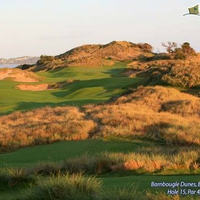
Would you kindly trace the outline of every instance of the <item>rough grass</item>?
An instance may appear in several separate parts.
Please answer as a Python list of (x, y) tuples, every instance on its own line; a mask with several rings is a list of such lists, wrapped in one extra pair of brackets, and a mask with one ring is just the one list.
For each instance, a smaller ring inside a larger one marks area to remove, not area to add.
[(96, 123), (97, 121), (99, 125), (94, 133), (93, 137), (109, 137), (112, 135), (118, 136), (137, 137), (144, 138), (170, 145), (188, 145), (195, 144), (199, 145), (199, 121), (199, 115), (198, 106), (190, 106), (186, 105), (183, 110), (183, 106), (177, 107), (173, 110), (166, 107), (166, 105), (176, 101), (180, 102), (181, 106), (186, 99), (198, 102), (198, 98), (191, 96), (187, 94), (183, 94), (174, 89), (160, 87), (156, 86), (157, 87), (139, 87), (136, 91), (121, 97), (112, 103), (98, 106), (87, 106), (86, 112)]
[[(165, 174), (169, 173), (171, 174), (184, 173), (188, 174), (199, 173), (200, 163), (200, 159), (199, 155), (200, 151), (198, 148), (187, 147), (175, 148), (154, 147), (142, 148), (141, 147), (126, 153), (120, 152), (119, 148), (118, 152), (108, 152), (100, 151), (97, 153), (89, 155), (90, 154), (83, 154), (79, 156), (72, 157), (65, 159), (65, 154), (63, 154), (63, 159), (58, 162), (49, 161), (45, 161), (37, 163), (34, 163), (30, 166), (24, 166), (22, 170), (16, 169), (7, 170), (7, 177), (12, 180), (12, 177), (24, 177), (25, 180), (28, 177), (39, 175), (42, 176), (57, 175), (61, 173), (71, 173), (69, 174), (77, 173), (81, 173), (97, 175), (104, 175), (108, 173), (119, 173), (126, 174), (128, 171), (132, 174)], [(50, 151), (49, 154), (53, 154)], [(5, 173), (5, 170), (1, 171)]]
[(140, 87), (136, 90), (109, 103), (101, 105), (88, 105), (82, 108), (72, 107), (60, 107), (52, 108), (48, 107), (26, 112), (16, 112), (12, 114), (0, 117), (0, 146), (2, 151), (14, 149), (25, 146), (45, 144), (63, 140), (77, 140), (93, 138), (108, 138), (114, 136), (120, 136), (132, 138), (150, 139), (156, 142), (163, 143), (167, 145), (200, 145), (200, 137), (199, 133), (200, 125), (199, 114), (200, 116), (199, 103), (199, 98), (179, 92), (178, 90), (157, 86), (155, 87)]
[(86, 119), (85, 114), (75, 107), (59, 107), (52, 109), (48, 107), (37, 110), (26, 112), (27, 113), (16, 112), (10, 115), (4, 116), (1, 117), (0, 136), (0, 141), (1, 151), (6, 150), (6, 147), (15, 149), (16, 148), (24, 146), (36, 145), (40, 144), (49, 143), (62, 140), (73, 140), (88, 139), (90, 132), (95, 128), (95, 124), (91, 119)]
[(193, 56), (188, 58), (184, 61), (180, 60), (170, 60), (172, 59), (167, 60), (161, 59), (162, 60), (153, 61), (146, 59), (135, 61), (129, 64), (129, 66), (126, 72), (127, 75), (132, 76), (141, 76), (146, 77), (145, 85), (169, 85), (177, 87), (190, 88), (199, 88), (200, 84), (200, 54), (196, 55), (198, 56)]
[(76, 175), (75, 174), (73, 175), (69, 175), (53, 177), (47, 178), (49, 179), (40, 180), (37, 185), (31, 188), (28, 191), (24, 192), (23, 197), (20, 197), (16, 199), (18, 200), (45, 200), (64, 199), (75, 200), (79, 199), (88, 200), (95, 200), (99, 192), (100, 188), (100, 181), (92, 177), (85, 177), (80, 174)]
[(142, 173), (151, 174), (166, 174), (170, 172), (172, 174), (181, 173), (183, 172), (188, 174), (193, 173), (199, 173), (200, 161), (199, 153), (199, 149), (178, 149), (176, 153), (172, 152), (176, 149), (166, 151), (164, 148), (159, 150), (160, 152), (153, 152), (156, 150), (152, 149), (150, 151), (125, 153), (113, 153), (105, 152), (97, 154), (93, 156), (85, 155), (80, 157), (68, 159), (64, 161), (57, 163), (45, 163), (34, 165), (29, 169), (29, 174), (44, 175), (49, 175), (53, 174), (56, 175), (60, 172), (65, 173), (67, 172), (71, 174), (76, 173), (81, 173), (98, 175), (103, 174), (114, 172), (121, 172), (125, 173), (128, 171), (134, 174), (144, 174)]
[[(130, 153), (113, 153), (109, 152), (103, 153), (99, 153), (92, 155), (77, 156), (76, 158), (69, 158), (62, 162), (45, 162), (36, 164), (26, 167), (14, 169), (4, 169), (0, 176), (0, 183), (3, 188), (8, 182), (5, 181), (8, 176), (10, 181), (16, 183), (15, 185), (11, 184), (10, 187), (13, 188), (16, 186), (24, 185), (24, 189), (22, 192), (23, 195), (18, 199), (37, 199), (35, 195), (47, 195), (51, 194), (55, 197), (53, 192), (61, 191), (56, 189), (50, 189), (58, 186), (53, 185), (57, 179), (62, 179), (67, 174), (72, 174), (77, 173), (99, 175), (105, 184), (102, 189), (94, 199), (103, 200), (104, 198), (108, 199), (127, 199), (129, 194), (131, 199), (135, 199), (136, 196), (141, 195), (139, 199), (147, 199), (144, 190), (148, 188), (149, 190), (151, 181), (156, 181), (160, 182), (164, 181), (169, 182), (176, 180), (194, 182), (198, 181), (199, 167), (199, 148), (184, 147), (180, 148), (174, 147), (175, 148), (157, 147), (143, 147), (141, 146)], [(188, 176), (147, 176), (142, 174), (188, 174)], [(161, 188), (153, 189), (148, 194), (149, 199), (153, 199), (155, 191), (161, 192)], [(69, 195), (68, 190), (62, 189), (62, 192), (57, 195)], [(139, 188), (129, 188), (131, 183), (139, 184)], [(155, 194), (166, 199), (170, 197), (163, 193)], [(141, 176), (132, 177), (133, 174), (141, 174)], [(196, 176), (192, 178), (189, 174), (194, 174), (195, 172)], [(48, 154), (52, 155), (54, 150), (57, 151), (55, 148)], [(73, 193), (72, 199), (78, 197)], [(138, 191), (144, 191), (139, 195)], [(125, 175), (130, 175), (126, 177), (120, 177)], [(32, 177), (32, 179), (27, 179), (27, 177)], [(86, 199), (91, 199), (87, 195)], [(63, 156), (66, 154), (63, 151)], [(6, 157), (9, 161), (9, 156)], [(52, 182), (52, 185), (47, 183)], [(31, 189), (27, 189), (28, 186)]]
[[(137, 180), (140, 180), (140, 177), (136, 176), (131, 178), (127, 177), (118, 177), (112, 178), (112, 186), (107, 186), (110, 185), (106, 183), (108, 178), (102, 178), (106, 185), (102, 186), (100, 179), (89, 176), (85, 176), (82, 174), (60, 174), (55, 175), (46, 177), (35, 177), (36, 181), (32, 184), (23, 185), (25, 189), (21, 190), (21, 195), (19, 195), (19, 190), (17, 194), (10, 199), (24, 200), (39, 199), (69, 199), (74, 200), (78, 199), (93, 200), (107, 200), (116, 199), (121, 200), (125, 199), (129, 200), (136, 199), (140, 200), (153, 199), (189, 199), (198, 199), (198, 195), (188, 196), (185, 198), (180, 195), (173, 196), (167, 195), (167, 188), (153, 188), (146, 190), (146, 187), (149, 188), (152, 181), (159, 182), (168, 182), (183, 181), (187, 182), (189, 177), (174, 177), (159, 177), (155, 177), (143, 176), (142, 179), (145, 179), (147, 183), (143, 183), (148, 185), (145, 186), (140, 184), (138, 189)], [(196, 177), (194, 178), (190, 177), (192, 182), (195, 182), (199, 179)], [(132, 184), (126, 184), (128, 180), (132, 182)], [(124, 187), (119, 187), (120, 184)], [(116, 184), (113, 184), (114, 180)], [(14, 187), (12, 184), (10, 187)], [(119, 186), (113, 186), (117, 184)], [(125, 180), (122, 179), (125, 178)]]

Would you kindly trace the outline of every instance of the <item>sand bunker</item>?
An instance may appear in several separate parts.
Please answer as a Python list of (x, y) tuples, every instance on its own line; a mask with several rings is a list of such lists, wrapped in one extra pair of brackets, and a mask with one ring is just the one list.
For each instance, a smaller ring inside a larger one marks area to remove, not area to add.
[(20, 84), (22, 85), (18, 85), (17, 88), (18, 89), (22, 90), (37, 91), (42, 91), (46, 90), (51, 89), (48, 84), (44, 84), (34, 85)]
[(21, 84), (17, 86), (17, 89), (23, 90), (36, 91), (40, 91), (49, 90), (61, 88), (65, 87), (66, 85), (79, 81), (77, 80), (66, 80), (68, 81), (58, 82), (59, 83), (43, 84), (33, 85), (25, 84)]
[(7, 78), (11, 78), (13, 81), (20, 82), (37, 82), (39, 81), (39, 77), (32, 72), (26, 71), (24, 71), (20, 69), (10, 69), (4, 68), (6, 69), (0, 69), (0, 80), (3, 80)]

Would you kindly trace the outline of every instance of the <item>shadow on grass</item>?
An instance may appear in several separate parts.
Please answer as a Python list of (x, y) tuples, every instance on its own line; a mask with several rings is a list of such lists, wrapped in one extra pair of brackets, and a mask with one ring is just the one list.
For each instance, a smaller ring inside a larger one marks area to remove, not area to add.
[[(15, 110), (16, 111), (26, 111), (30, 110), (44, 107), (49, 106), (49, 107), (64, 106), (82, 106), (88, 104), (98, 104), (104, 102), (101, 100), (90, 99), (87, 99), (83, 100), (72, 100), (55, 103), (51, 102), (19, 102), (16, 107)], [(7, 112), (0, 112), (0, 116), (2, 115), (6, 115), (11, 113), (14, 111), (9, 111)]]
[(136, 78), (134, 79), (130, 78), (123, 77), (119, 78), (107, 78), (97, 79), (87, 80), (83, 80), (76, 82), (73, 83), (62, 88), (61, 91), (51, 93), (55, 96), (58, 97), (64, 97), (73, 93), (79, 90), (88, 88), (92, 89), (93, 87), (94, 91), (94, 94), (97, 93), (96, 87), (97, 88), (101, 88), (107, 93), (112, 92), (117, 89), (123, 89), (129, 87), (136, 87), (140, 84), (141, 80), (142, 79)]

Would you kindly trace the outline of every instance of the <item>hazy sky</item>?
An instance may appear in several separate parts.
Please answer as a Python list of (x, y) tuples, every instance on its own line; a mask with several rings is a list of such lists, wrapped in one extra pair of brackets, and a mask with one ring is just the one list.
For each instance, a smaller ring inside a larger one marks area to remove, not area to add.
[(161, 42), (176, 41), (179, 45), (187, 40), (196, 51), (200, 52), (200, 17), (191, 15), (183, 17), (183, 14), (188, 12), (188, 8), (200, 3), (200, 0), (107, 0), (0, 0), (0, 58), (18, 57), (26, 55), (33, 56), (38, 56), (42, 54), (51, 55), (61, 54), (70, 49), (83, 44), (104, 44), (116, 40), (124, 40), (136, 43), (147, 42), (153, 46), (155, 51), (162, 50)]

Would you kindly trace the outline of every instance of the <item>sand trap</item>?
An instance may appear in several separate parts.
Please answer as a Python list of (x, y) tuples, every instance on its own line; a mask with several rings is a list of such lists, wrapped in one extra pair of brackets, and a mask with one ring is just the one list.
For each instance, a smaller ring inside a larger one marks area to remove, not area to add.
[(0, 69), (0, 80), (3, 80), (7, 78), (11, 78), (13, 81), (20, 82), (37, 82), (39, 81), (39, 77), (32, 72), (26, 71), (24, 71), (20, 69), (10, 69), (6, 68), (4, 69)]
[(34, 85), (20, 84), (22, 85), (18, 85), (17, 88), (21, 90), (37, 91), (42, 91), (46, 90), (51, 89), (48, 84), (44, 84)]
[(21, 84), (17, 86), (17, 89), (24, 90), (35, 91), (39, 91), (50, 90), (55, 89), (62, 88), (69, 84), (79, 81), (80, 80), (66, 80), (68, 81), (58, 82), (59, 83), (43, 84), (33, 85), (25, 84)]

